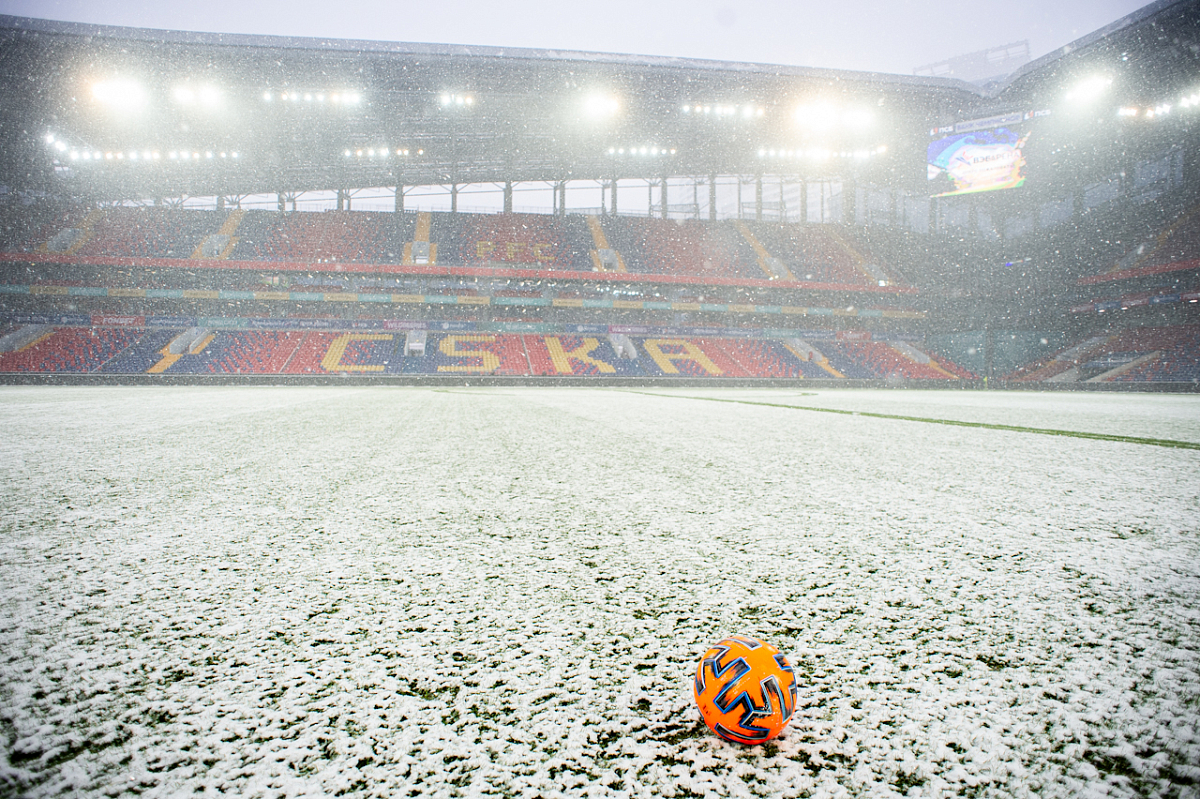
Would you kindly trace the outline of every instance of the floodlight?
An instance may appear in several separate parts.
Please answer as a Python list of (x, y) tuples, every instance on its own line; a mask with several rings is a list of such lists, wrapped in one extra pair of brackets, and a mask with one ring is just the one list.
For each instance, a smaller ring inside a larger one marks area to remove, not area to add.
[(187, 86), (179, 86), (174, 89), (173, 95), (176, 101), (185, 104), (190, 104), (195, 102), (197, 98), (196, 93), (193, 89)]
[(268, 91), (264, 92), (263, 97), (264, 101), (268, 101), (268, 102), (272, 101), (272, 96), (271, 92)]
[(588, 117), (596, 119), (611, 117), (620, 111), (621, 105), (618, 99), (610, 95), (597, 93), (588, 96), (584, 102), (584, 111)]
[(51, 145), (55, 143), (55, 138), (54, 134), (50, 133), (45, 136), (45, 142), (47, 145)]
[(814, 103), (799, 107), (796, 112), (796, 119), (804, 127), (812, 130), (821, 131), (831, 130), (837, 123), (839, 115), (837, 109), (828, 103)]
[(144, 88), (135, 81), (127, 79), (110, 79), (92, 84), (92, 95), (94, 99), (103, 104), (121, 110), (134, 110), (143, 106), (147, 100)]
[(1089, 102), (1098, 98), (1108, 89), (1112, 82), (1111, 78), (1104, 76), (1097, 75), (1083, 79), (1072, 88), (1066, 95), (1066, 99), (1073, 102), (1082, 103)]

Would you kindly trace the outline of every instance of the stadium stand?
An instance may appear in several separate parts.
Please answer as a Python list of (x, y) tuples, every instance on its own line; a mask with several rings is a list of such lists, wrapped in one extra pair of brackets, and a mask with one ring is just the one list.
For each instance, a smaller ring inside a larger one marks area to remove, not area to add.
[(942, 379), (956, 377), (927, 363), (921, 363), (909, 357), (898, 348), (883, 342), (868, 341), (856, 342), (838, 342), (837, 348), (843, 356), (853, 361), (856, 366), (864, 368), (874, 377), (922, 379)]
[(405, 242), (411, 233), (412, 215), (358, 211), (329, 211), (318, 213), (295, 213), (252, 210), (246, 213), (238, 228), (238, 242), (230, 257), (234, 260), (294, 261), (318, 264), (357, 263), (397, 263), (401, 260)]
[(561, 217), (539, 214), (457, 214), (433, 214), (431, 239), (438, 244), (439, 257), (443, 262), (471, 264), (483, 262), (532, 267), (549, 270), (591, 271), (593, 267), (590, 256), (591, 236), (585, 220), (577, 216)]
[(146, 373), (163, 358), (163, 350), (182, 331), (175, 329), (170, 330), (142, 330), (132, 343), (102, 366), (100, 372), (114, 374), (129, 374)]
[(646, 274), (688, 275), (699, 277), (734, 277), (762, 279), (766, 276), (757, 263), (757, 257), (749, 243), (740, 237), (730, 223), (709, 223), (692, 220), (679, 222), (654, 218), (610, 217), (603, 222), (605, 235), (612, 248), (621, 253), (628, 271)]
[(69, 327), (52, 329), (25, 346), (14, 351), (0, 354), (0, 372), (56, 372), (83, 373), (96, 371), (136, 339), (136, 331), (110, 328), (76, 328)]
[(628, 338), (634, 357), (620, 357), (613, 342), (622, 336), (485, 333), (481, 332), (429, 333), (424, 354), (404, 356), (405, 333), (376, 331), (333, 332), (329, 331), (167, 329), (10, 326), (8, 332), (30, 330), (29, 340), (15, 351), (0, 355), (0, 372), (69, 372), (98, 371), (109, 374), (275, 374), (310, 375), (339, 373), (576, 376), (690, 376), (736, 378), (881, 378), (897, 376), (915, 379), (949, 380), (957, 376), (911, 345), (880, 342), (822, 342), (820, 351), (796, 341), (711, 337), (649, 336)]
[(863, 363), (857, 355), (856, 342), (821, 342), (821, 351), (826, 357), (828, 365), (834, 369), (837, 373), (847, 378), (856, 379), (869, 379), (888, 376), (884, 374), (878, 374), (869, 362)]
[(1200, 325), (1174, 325), (1133, 328), (1094, 335), (1044, 359), (1025, 365), (1006, 378), (1018, 382), (1091, 382), (1098, 383), (1175, 382), (1190, 383), (1200, 380)]
[(749, 226), (755, 237), (770, 254), (782, 262), (796, 280), (823, 283), (858, 285), (877, 284), (880, 277), (873, 276), (867, 268), (867, 259), (850, 244), (843, 234), (830, 225), (815, 225), (801, 226), (772, 223), (758, 223)]
[(774, 341), (731, 339), (719, 339), (710, 343), (719, 349), (748, 375), (756, 377), (785, 378), (795, 378), (804, 376), (804, 371), (797, 357)]
[(1195, 206), (1176, 217), (1166, 225), (1151, 239), (1143, 242), (1129, 251), (1108, 269), (1100, 277), (1133, 277), (1175, 269), (1200, 268), (1200, 222), (1200, 206)]
[(94, 257), (135, 257), (188, 258), (207, 234), (216, 232), (223, 215), (212, 211), (156, 208), (148, 207), (114, 207), (106, 210), (91, 226), (91, 236), (73, 253), (81, 258)]
[(1116, 382), (1200, 382), (1200, 328), (1193, 327), (1174, 331), (1157, 342), (1153, 357), (1124, 373), (1113, 378)]
[(184, 368), (170, 368), (167, 372), (182, 371), (238, 374), (277, 374), (295, 351), (303, 334), (297, 332), (267, 331), (226, 331), (216, 336), (201, 353), (190, 357), (197, 360), (194, 364), (188, 362), (189, 356), (184, 356), (176, 365)]

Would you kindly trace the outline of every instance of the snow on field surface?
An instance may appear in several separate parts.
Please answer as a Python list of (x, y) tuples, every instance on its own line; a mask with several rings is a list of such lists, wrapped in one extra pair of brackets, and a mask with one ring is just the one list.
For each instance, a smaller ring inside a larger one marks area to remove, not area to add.
[[(1196, 397), (725, 390), (319, 388), (2, 388), (0, 402), (0, 796), (173, 796), (1200, 796), (1200, 451), (692, 399), (702, 396), (1046, 427), (1197, 441), (1200, 401)], [(721, 742), (699, 725), (689, 688), (696, 661), (709, 643), (736, 631), (764, 637), (789, 653), (802, 683), (802, 704), (783, 739), (750, 750)]]

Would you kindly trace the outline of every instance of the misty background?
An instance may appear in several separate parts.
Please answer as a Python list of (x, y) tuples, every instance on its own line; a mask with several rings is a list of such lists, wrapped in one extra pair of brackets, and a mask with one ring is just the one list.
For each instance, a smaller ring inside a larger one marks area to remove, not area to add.
[(374, 0), (343, 0), (337, 3), (276, 0), (211, 0), (201, 3), (154, 0), (99, 2), (86, 0), (0, 0), (0, 13), (86, 23), (173, 30), (568, 50), (664, 56), (910, 74), (919, 66), (1027, 39), (1032, 60), (1062, 47), (1146, 5), (1138, 0), (1011, 0), (987, 3), (955, 3), (942, 0), (838, 0), (832, 3), (803, 0), (695, 0), (646, 3), (639, 0), (612, 0), (604, 4), (564, 3), (559, 0), (517, 0), (506, 2), (393, 3)]

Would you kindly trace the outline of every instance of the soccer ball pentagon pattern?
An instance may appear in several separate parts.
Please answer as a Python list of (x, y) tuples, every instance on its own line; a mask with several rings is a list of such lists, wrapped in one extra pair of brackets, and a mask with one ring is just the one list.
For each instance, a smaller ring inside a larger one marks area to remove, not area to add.
[(797, 694), (796, 678), (792, 667), (778, 649), (755, 638), (738, 635), (722, 640), (707, 650), (701, 659), (695, 676), (694, 695), (701, 714), (708, 727), (724, 740), (750, 745), (763, 743), (779, 735), (788, 723), (795, 709)]

